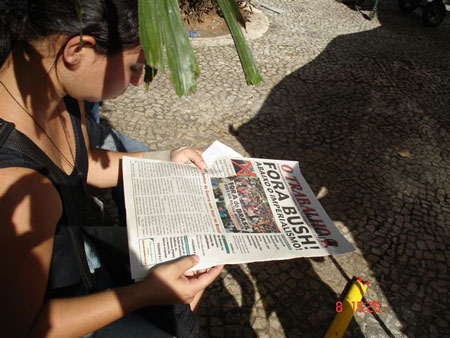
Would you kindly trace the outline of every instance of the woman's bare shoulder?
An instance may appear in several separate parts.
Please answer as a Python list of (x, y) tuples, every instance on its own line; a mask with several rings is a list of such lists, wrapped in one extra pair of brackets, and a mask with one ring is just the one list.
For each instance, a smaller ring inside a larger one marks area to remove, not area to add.
[(16, 234), (28, 231), (39, 232), (49, 230), (53, 231), (62, 213), (62, 203), (57, 190), (48, 178), (32, 169), (18, 167), (0, 168), (0, 203), (2, 206), (0, 212), (0, 223), (12, 225)]
[(11, 167), (0, 169), (0, 254), (2, 258), (0, 262), (0, 270), (2, 274), (0, 281), (0, 297), (2, 301), (2, 308), (0, 314), (7, 322), (4, 329), (8, 336), (16, 335), (20, 332), (28, 332), (32, 324), (42, 307), (49, 274), (53, 247), (53, 241), (56, 225), (62, 213), (62, 205), (58, 192), (48, 178), (33, 170), (26, 168)]

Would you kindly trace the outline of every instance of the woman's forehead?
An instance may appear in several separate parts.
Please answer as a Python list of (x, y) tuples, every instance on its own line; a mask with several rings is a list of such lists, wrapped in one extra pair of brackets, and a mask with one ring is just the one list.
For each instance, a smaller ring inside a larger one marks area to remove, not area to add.
[(142, 48), (140, 46), (132, 49), (130, 49), (124, 50), (123, 53), (124, 56), (128, 56), (132, 57), (135, 56), (139, 58), (143, 58), (144, 57)]

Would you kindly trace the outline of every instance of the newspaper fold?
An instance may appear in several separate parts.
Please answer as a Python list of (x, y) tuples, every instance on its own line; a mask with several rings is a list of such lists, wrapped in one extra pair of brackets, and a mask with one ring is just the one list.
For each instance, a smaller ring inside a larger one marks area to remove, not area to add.
[(221, 156), (222, 144), (214, 144), (205, 154), (208, 169), (204, 172), (192, 165), (127, 157), (123, 157), (123, 171), (127, 217), (127, 228), (132, 278), (138, 280), (143, 278), (152, 266), (186, 255), (197, 254), (201, 262), (193, 269), (201, 269), (220, 264), (235, 264), (261, 261), (332, 255), (354, 251), (353, 247), (339, 232), (320, 204), (301, 173), (298, 162), (293, 161), (244, 158), (230, 148), (226, 151), (234, 156)]

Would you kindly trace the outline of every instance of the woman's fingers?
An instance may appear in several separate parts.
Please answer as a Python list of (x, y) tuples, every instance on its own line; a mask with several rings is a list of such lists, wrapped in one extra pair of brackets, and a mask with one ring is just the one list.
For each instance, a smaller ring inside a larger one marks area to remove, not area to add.
[(200, 169), (202, 170), (206, 169), (206, 164), (201, 155), (201, 153), (199, 153), (195, 150), (193, 149), (192, 155), (193, 156), (188, 159), (192, 162)]
[(191, 256), (187, 256), (168, 262), (161, 264), (151, 271), (144, 281), (147, 285), (149, 304), (158, 304), (189, 303), (194, 299), (196, 295), (212, 283), (222, 270), (223, 266), (217, 266), (208, 270), (202, 273), (188, 271), (198, 264), (199, 260), (198, 256), (195, 255)]
[(212, 268), (208, 271), (207, 272), (195, 275), (195, 277), (189, 279), (189, 280), (197, 290), (200, 290), (205, 288), (210, 284), (218, 277), (221, 272), (223, 268), (223, 265), (219, 265)]
[(184, 276), (191, 277), (208, 272), (212, 269), (211, 267), (209, 268), (202, 269), (196, 270), (187, 271), (183, 274), (186, 275)]
[(193, 162), (198, 168), (203, 170), (206, 169), (206, 164), (203, 159), (201, 151), (197, 149), (187, 148), (179, 148), (181, 149), (173, 150), (171, 156), (171, 160), (174, 162), (181, 163)]
[(184, 274), (190, 269), (197, 265), (199, 261), (199, 257), (196, 255), (190, 255), (192, 256), (187, 256), (179, 258), (176, 262), (174, 262), (173, 268), (175, 269), (175, 273), (180, 276)]

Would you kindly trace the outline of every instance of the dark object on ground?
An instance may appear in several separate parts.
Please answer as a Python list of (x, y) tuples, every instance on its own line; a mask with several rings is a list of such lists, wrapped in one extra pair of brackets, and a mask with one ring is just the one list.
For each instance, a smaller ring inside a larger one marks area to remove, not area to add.
[(422, 18), (423, 24), (427, 27), (436, 27), (441, 24), (445, 17), (447, 9), (445, 4), (446, 0), (434, 0), (430, 2), (422, 0), (399, 0), (399, 6), (402, 11), (406, 13), (410, 13), (414, 11), (418, 7), (423, 8), (422, 14)]
[(410, 13), (414, 11), (419, 5), (421, 1), (422, 0), (399, 0), (399, 6), (402, 11), (406, 13)]
[[(358, 0), (355, 5), (355, 7), (359, 12), (363, 14), (366, 19), (371, 20), (372, 20), (376, 13), (378, 7), (379, 1), (380, 0), (375, 0), (372, 6), (371, 6), (367, 8), (364, 7), (364, 0)], [(361, 12), (364, 10), (369, 10), (369, 14), (365, 14)]]
[[(374, 17), (376, 13), (378, 8), (379, 0), (335, 0), (342, 3), (348, 6), (348, 7), (361, 13), (365, 19), (372, 20)], [(368, 11), (368, 14), (364, 13), (364, 12)]]

